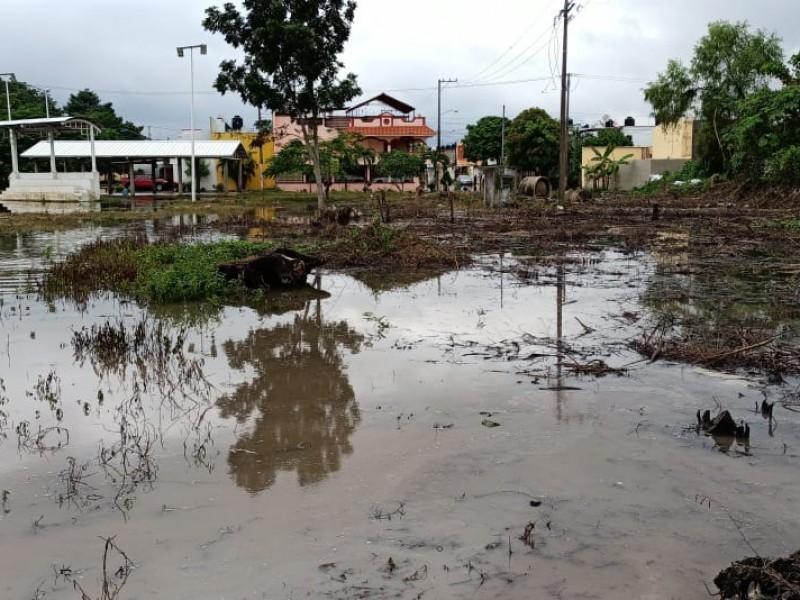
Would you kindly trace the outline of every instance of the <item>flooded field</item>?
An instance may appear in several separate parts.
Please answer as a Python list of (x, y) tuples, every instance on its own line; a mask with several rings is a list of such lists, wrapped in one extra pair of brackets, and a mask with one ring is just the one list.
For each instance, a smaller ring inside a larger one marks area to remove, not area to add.
[[(704, 368), (645, 360), (629, 346), (655, 314), (653, 296), (688, 286), (686, 274), (665, 275), (654, 256), (610, 251), (573, 253), (548, 261), (505, 254), (483, 254), (469, 268), (380, 291), (347, 274), (323, 270), (313, 279), (313, 291), (269, 296), (251, 306), (202, 305), (149, 309), (103, 294), (84, 304), (39, 300), (33, 289), (39, 269), (95, 238), (134, 233), (157, 238), (168, 226), (148, 221), (118, 229), (91, 229), (0, 238), (0, 487), (2, 491), (0, 591), (1, 598), (229, 598), (704, 598), (716, 572), (747, 554), (783, 555), (796, 551), (800, 530), (796, 516), (800, 420), (785, 399), (793, 384), (723, 374)], [(697, 430), (697, 410), (726, 410), (750, 426), (749, 439), (713, 438)], [(189, 220), (181, 231), (190, 239), (210, 240), (218, 235)], [(763, 399), (777, 403), (771, 420), (761, 416)]]

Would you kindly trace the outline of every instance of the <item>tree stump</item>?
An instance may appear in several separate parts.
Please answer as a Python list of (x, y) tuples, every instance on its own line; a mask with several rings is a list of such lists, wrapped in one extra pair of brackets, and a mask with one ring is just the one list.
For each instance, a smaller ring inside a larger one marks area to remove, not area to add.
[(240, 280), (247, 288), (260, 288), (267, 289), (300, 287), (306, 284), (307, 276), (312, 269), (324, 263), (321, 259), (305, 255), (290, 249), (281, 248), (265, 254), (249, 257), (235, 261), (218, 265), (218, 272), (229, 280)]

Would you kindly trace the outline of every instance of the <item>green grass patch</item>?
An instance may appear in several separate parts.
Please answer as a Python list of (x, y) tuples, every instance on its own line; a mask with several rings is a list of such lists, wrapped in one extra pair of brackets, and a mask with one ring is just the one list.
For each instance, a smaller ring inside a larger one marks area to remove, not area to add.
[(105, 241), (99, 240), (71, 255), (63, 262), (54, 265), (43, 281), (43, 291), (47, 297), (65, 297), (84, 301), (91, 293), (107, 291), (145, 303), (162, 304), (189, 301), (212, 301), (242, 293), (244, 289), (236, 283), (228, 282), (217, 273), (218, 263), (235, 260), (270, 250), (274, 244), (242, 241), (224, 241), (207, 244), (149, 243), (140, 239), (125, 238)]
[(800, 219), (792, 218), (794, 219), (786, 219), (772, 222), (771, 225), (776, 228), (780, 229), (793, 230), (800, 231)]

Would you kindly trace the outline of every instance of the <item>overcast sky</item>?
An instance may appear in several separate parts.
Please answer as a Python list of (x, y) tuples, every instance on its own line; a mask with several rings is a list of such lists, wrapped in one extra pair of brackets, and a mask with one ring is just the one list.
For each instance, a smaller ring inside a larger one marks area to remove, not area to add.
[[(236, 56), (220, 37), (206, 32), (201, 26), (205, 7), (223, 3), (207, 0), (0, 0), (0, 72), (14, 72), (19, 80), (48, 89), (61, 106), (72, 92), (88, 87), (113, 104), (119, 115), (144, 127), (155, 138), (176, 138), (189, 124), (190, 59), (177, 57), (175, 46), (208, 43), (208, 56), (194, 55), (195, 125), (206, 129), (209, 117), (241, 115), (247, 128), (256, 120), (257, 109), (242, 105), (235, 95), (220, 96), (212, 87), (221, 60)], [(501, 114), (503, 104), (510, 118), (527, 107), (540, 106), (557, 118), (559, 113), (560, 33), (555, 39), (553, 23), (564, 0), (359, 0), (351, 36), (343, 56), (347, 69), (357, 74), (365, 97), (385, 91), (414, 106), (435, 130), (437, 124), (437, 79), (459, 79), (442, 87), (442, 130), (444, 143), (463, 137), (466, 125), (486, 115)], [(747, 21), (754, 27), (777, 33), (788, 56), (800, 49), (800, 0), (579, 0), (570, 25), (568, 69), (574, 74), (571, 98), (571, 116), (578, 122), (596, 122), (606, 114), (618, 121), (633, 115), (639, 124), (650, 123), (648, 106), (643, 100), (641, 89), (661, 71), (669, 58), (690, 59), (694, 43), (705, 34), (707, 23), (714, 20)]]

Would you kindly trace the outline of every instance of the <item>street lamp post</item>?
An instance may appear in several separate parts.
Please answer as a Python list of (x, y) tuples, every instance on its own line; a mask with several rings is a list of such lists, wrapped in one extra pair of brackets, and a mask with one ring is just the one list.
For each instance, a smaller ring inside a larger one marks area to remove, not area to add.
[(14, 73), (0, 73), (0, 78), (4, 78), (7, 109), (8, 121), (11, 121), (10, 94), (9, 93), (9, 80), (15, 76)]
[(195, 159), (195, 142), (194, 119), (194, 96), (193, 73), (193, 49), (200, 49), (201, 56), (207, 54), (207, 47), (204, 43), (198, 45), (193, 45), (177, 47), (177, 53), (178, 57), (183, 57), (185, 49), (189, 51), (190, 59), (190, 116), (191, 138), (191, 201), (196, 203), (196, 181), (197, 177)]

